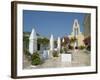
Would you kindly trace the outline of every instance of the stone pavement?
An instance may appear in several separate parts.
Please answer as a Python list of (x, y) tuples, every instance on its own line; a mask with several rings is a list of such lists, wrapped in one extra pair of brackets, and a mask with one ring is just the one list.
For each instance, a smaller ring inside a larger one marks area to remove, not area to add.
[[(59, 67), (57, 68), (62, 67), (76, 67), (80, 66), (78, 67), (83, 66), (90, 66), (91, 65), (90, 62), (91, 60), (90, 55), (92, 54), (85, 52), (87, 51), (80, 50), (76, 50), (78, 51), (71, 51), (72, 53), (72, 62), (71, 63), (69, 62), (61, 62), (61, 57), (59, 56), (60, 57), (55, 57), (45, 60), (46, 61), (42, 64), (37, 66), (30, 66), (32, 65), (28, 66), (30, 65), (27, 66), (27, 65), (23, 67), (28, 69), (35, 68), (54, 68)], [(29, 63), (28, 62), (28, 64), (29, 64)]]

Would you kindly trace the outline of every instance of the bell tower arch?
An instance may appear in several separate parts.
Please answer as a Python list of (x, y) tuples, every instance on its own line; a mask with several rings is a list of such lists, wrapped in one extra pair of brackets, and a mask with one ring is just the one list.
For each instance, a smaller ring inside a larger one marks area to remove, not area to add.
[(76, 38), (80, 33), (80, 26), (77, 19), (75, 19), (73, 25), (73, 34)]

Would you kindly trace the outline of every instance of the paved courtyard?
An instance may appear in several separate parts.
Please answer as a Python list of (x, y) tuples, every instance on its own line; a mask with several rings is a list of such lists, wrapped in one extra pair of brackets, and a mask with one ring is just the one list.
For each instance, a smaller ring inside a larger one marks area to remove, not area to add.
[(46, 61), (42, 64), (37, 66), (32, 66), (29, 61), (26, 60), (26, 63), (24, 59), (24, 67), (23, 65), (24, 69), (40, 68), (49, 68), (62, 67), (76, 67), (80, 66), (78, 67), (83, 66), (90, 66), (91, 64), (90, 60), (91, 61), (90, 55), (91, 57), (90, 52), (85, 51), (81, 50), (76, 50), (78, 51), (71, 51), (72, 53), (72, 61), (70, 62), (62, 62), (61, 60), (61, 56), (57, 57), (55, 57), (45, 60)]

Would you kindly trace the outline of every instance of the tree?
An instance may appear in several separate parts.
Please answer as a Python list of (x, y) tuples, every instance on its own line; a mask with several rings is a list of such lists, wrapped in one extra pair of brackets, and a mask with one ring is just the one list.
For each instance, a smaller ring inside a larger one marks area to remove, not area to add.
[(70, 40), (70, 43), (75, 43), (76, 40), (78, 40), (74, 37), (73, 36)]
[(54, 40), (54, 44), (56, 48), (57, 46), (57, 40)]
[(43, 45), (47, 45), (49, 43), (49, 39), (45, 38), (44, 39), (43, 37), (42, 42)]
[(29, 37), (25, 36), (23, 36), (23, 50), (26, 55), (30, 55), (30, 53), (28, 51), (29, 41)]
[[(72, 37), (71, 36), (70, 41), (69, 49), (73, 49), (74, 47), (70, 44), (74, 44), (76, 41), (77, 40), (76, 37)], [(76, 48), (78, 48), (77, 46)]]
[(29, 38), (30, 32), (23, 32), (23, 45), (24, 49), (28, 49), (29, 45)]
[[(62, 43), (61, 43), (63, 47), (62, 48), (64, 52), (67, 52), (69, 43), (70, 43), (69, 37), (65, 36), (62, 40)], [(64, 40), (64, 41), (63, 42), (63, 40)]]
[(65, 37), (61, 39), (63, 40), (64, 38), (64, 43), (62, 40), (62, 45), (65, 46), (70, 42), (70, 41), (69, 37), (65, 36)]
[(23, 44), (26, 49), (28, 48), (29, 42), (29, 38), (25, 36), (23, 38)]
[(45, 38), (38, 38), (37, 41), (37, 43), (45, 47), (46, 48), (49, 42), (49, 39)]
[(90, 45), (91, 43), (91, 37), (89, 36), (83, 40), (85, 45)]
[(87, 50), (91, 50), (91, 37), (89, 35), (88, 37), (83, 40), (83, 41), (87, 48)]

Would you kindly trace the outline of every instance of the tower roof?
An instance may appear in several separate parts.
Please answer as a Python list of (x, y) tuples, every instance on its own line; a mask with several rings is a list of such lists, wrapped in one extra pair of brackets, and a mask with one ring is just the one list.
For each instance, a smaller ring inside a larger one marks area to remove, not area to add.
[(73, 26), (74, 28), (78, 28), (79, 26), (78, 19), (75, 19), (74, 22)]

